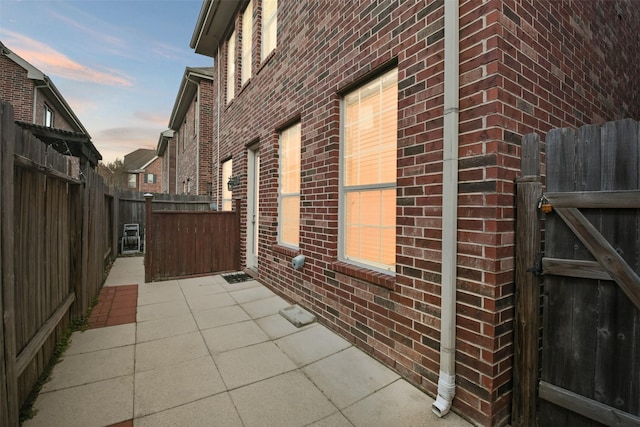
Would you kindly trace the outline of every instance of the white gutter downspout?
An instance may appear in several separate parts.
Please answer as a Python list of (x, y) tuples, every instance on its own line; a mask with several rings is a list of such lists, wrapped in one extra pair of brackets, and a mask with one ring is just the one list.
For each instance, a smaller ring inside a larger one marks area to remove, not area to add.
[(196, 118), (196, 177), (196, 195), (200, 195), (200, 188), (199, 184), (200, 172), (200, 128), (199, 130), (200, 122), (200, 104), (201, 100), (200, 95), (200, 83), (193, 80), (187, 75), (187, 80), (195, 85), (197, 91), (196, 95), (196, 99), (197, 99), (194, 113)]
[(221, 97), (220, 92), (220, 65), (215, 63), (215, 61), (220, 59), (220, 45), (219, 40), (215, 40), (217, 41), (217, 54), (216, 59), (214, 59), (214, 65), (217, 69), (218, 73), (217, 84), (217, 113), (216, 122), (217, 130), (216, 128), (217, 150), (217, 157), (215, 161), (216, 167), (216, 199), (218, 206), (217, 205), (218, 210), (222, 210), (222, 205), (221, 194), (220, 190), (222, 185), (224, 185), (224, 182), (220, 183), (221, 176), (220, 167), (220, 101)]
[(444, 0), (444, 84), (443, 175), (442, 238), (442, 279), (441, 286), (442, 292), (440, 358), (440, 367), (437, 398), (431, 409), (439, 418), (449, 413), (455, 393), (455, 338), (456, 316), (457, 248), (458, 162), (459, 80), (459, 7), (458, 0)]

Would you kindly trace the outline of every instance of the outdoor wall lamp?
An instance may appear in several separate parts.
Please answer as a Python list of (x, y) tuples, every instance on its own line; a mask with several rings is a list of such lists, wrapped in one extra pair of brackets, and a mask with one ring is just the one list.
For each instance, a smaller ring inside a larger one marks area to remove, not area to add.
[(240, 184), (240, 177), (238, 176), (230, 176), (228, 181), (227, 183), (227, 187), (229, 191), (233, 191), (234, 188)]

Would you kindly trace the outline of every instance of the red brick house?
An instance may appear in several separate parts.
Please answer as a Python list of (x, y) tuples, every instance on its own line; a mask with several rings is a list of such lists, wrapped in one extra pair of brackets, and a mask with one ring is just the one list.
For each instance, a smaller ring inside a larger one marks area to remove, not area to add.
[[(544, 136), (549, 129), (640, 116), (639, 87), (640, 11), (631, 0), (612, 1), (404, 1), (258, 0), (233, 2), (204, 0), (191, 42), (194, 51), (214, 58), (214, 98), (219, 100), (209, 125), (214, 133), (214, 172), (232, 159), (232, 175), (239, 178), (232, 197), (243, 199), (243, 264), (272, 289), (312, 311), (324, 323), (437, 398), (433, 411), (444, 416), (450, 408), (483, 426), (509, 423), (512, 383), (514, 297), (515, 179), (519, 175), (521, 135), (535, 131)], [(303, 269), (293, 270), (290, 259), (300, 253), (307, 258)], [(213, 180), (220, 195), (228, 179), (218, 172)]]
[(124, 156), (123, 167), (127, 176), (126, 188), (130, 190), (142, 192), (161, 193), (162, 171), (162, 161), (156, 154), (156, 150), (150, 149), (138, 149)]
[(214, 195), (213, 176), (217, 172), (216, 165), (212, 164), (214, 147), (212, 126), (215, 101), (213, 94), (213, 67), (186, 67), (169, 121), (169, 129), (160, 134), (156, 152), (161, 159), (163, 173), (162, 192), (176, 194)]
[(162, 177), (161, 184), (161, 193), (176, 194), (176, 142), (174, 137), (175, 133), (172, 129), (167, 129), (160, 134), (156, 150), (156, 155), (160, 158), (161, 162)]
[(0, 42), (0, 99), (11, 104), (14, 109), (16, 123), (42, 141), (52, 146), (61, 153), (77, 158), (73, 167), (83, 169), (88, 165), (94, 169), (102, 157), (91, 141), (89, 134), (69, 105), (48, 76), (12, 51)]

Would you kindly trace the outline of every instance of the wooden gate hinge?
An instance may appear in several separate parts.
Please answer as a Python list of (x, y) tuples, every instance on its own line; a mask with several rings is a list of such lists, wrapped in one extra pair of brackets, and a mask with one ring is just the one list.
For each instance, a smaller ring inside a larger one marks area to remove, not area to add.
[(542, 265), (543, 252), (539, 252), (536, 254), (536, 258), (534, 262), (534, 263), (535, 264), (526, 271), (534, 273), (537, 276), (542, 276), (544, 273)]

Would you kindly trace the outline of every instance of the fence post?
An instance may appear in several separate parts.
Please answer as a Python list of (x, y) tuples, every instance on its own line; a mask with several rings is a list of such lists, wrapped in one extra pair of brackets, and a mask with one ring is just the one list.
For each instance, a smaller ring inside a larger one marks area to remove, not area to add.
[(15, 290), (14, 251), (14, 165), (15, 131), (13, 107), (7, 103), (0, 103), (0, 169), (0, 317), (0, 370), (0, 424), (8, 426), (19, 426), (19, 408), (16, 364), (15, 317), (14, 296)]
[(514, 352), (512, 426), (536, 426), (536, 409), (538, 373), (539, 329), (539, 309), (540, 285), (538, 276), (531, 269), (535, 264), (540, 249), (541, 235), (538, 201), (542, 193), (542, 186), (540, 174), (540, 138), (536, 133), (523, 136), (522, 143), (521, 176), (516, 181), (516, 252), (515, 297)]
[(145, 276), (145, 282), (150, 283), (153, 279), (153, 262), (152, 245), (153, 241), (152, 236), (153, 233), (152, 214), (153, 216), (152, 207), (153, 194), (149, 193), (144, 193), (145, 203), (145, 211), (144, 254)]
[(120, 248), (119, 241), (120, 243), (119, 234), (120, 230), (119, 225), (119, 214), (120, 194), (120, 190), (111, 183), (110, 188), (113, 195), (113, 199), (111, 216), (112, 218), (112, 240), (113, 238), (112, 244), (113, 250), (112, 257), (112, 261), (116, 259), (118, 256)]

